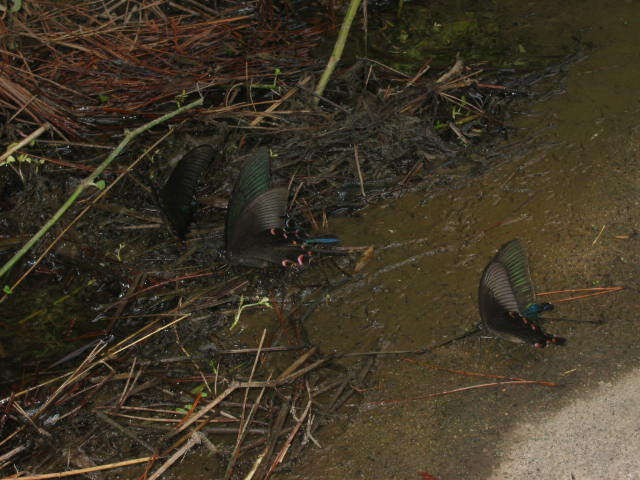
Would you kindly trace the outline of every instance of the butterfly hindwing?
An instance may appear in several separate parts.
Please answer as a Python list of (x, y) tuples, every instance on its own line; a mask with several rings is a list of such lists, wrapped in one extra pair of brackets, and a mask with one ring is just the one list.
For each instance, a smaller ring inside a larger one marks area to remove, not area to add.
[(247, 204), (234, 223), (229, 228), (227, 235), (227, 250), (239, 252), (247, 242), (251, 242), (255, 238), (260, 237), (263, 232), (269, 230), (282, 228), (286, 211), (288, 193), (286, 188), (275, 188), (266, 191), (254, 198), (253, 201)]

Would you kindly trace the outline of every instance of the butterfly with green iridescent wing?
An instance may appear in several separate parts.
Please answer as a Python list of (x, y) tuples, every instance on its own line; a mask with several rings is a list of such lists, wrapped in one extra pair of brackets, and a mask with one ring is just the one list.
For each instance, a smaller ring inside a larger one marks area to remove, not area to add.
[(484, 270), (480, 281), (479, 292), (479, 308), (482, 321), (487, 330), (507, 340), (518, 343), (527, 343), (539, 348), (543, 348), (549, 344), (564, 345), (566, 340), (543, 331), (538, 322), (540, 313), (554, 309), (550, 303), (535, 303), (535, 292), (531, 279), (526, 252), (520, 241), (516, 239), (505, 243)]
[(327, 253), (331, 253), (329, 246), (339, 242), (339, 238), (334, 235), (324, 235), (312, 237), (298, 229), (289, 228), (286, 214), (288, 195), (287, 188), (273, 186), (271, 175), (271, 163), (268, 149), (260, 148), (245, 164), (236, 182), (228, 205), (225, 229), (226, 255), (229, 263), (255, 267), (265, 267), (278, 264), (285, 266), (300, 266), (309, 261), (312, 255), (320, 250)]

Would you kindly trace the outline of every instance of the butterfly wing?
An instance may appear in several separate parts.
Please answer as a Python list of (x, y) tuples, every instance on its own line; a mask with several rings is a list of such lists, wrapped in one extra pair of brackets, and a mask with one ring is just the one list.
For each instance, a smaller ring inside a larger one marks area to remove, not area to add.
[(481, 279), (479, 289), (479, 305), (480, 313), (483, 323), (488, 330), (510, 341), (518, 343), (528, 343), (538, 347), (545, 347), (548, 343), (565, 344), (565, 339), (545, 333), (537, 323), (522, 316), (519, 312), (518, 301), (512, 285), (507, 267), (494, 259), (484, 270)]
[(270, 158), (267, 148), (260, 148), (245, 165), (242, 170), (235, 185), (228, 205), (225, 229), (225, 237), (228, 246), (232, 238), (236, 237), (236, 227), (241, 217), (247, 209), (247, 206), (255, 200), (259, 195), (263, 194), (271, 188)]
[(184, 155), (176, 165), (164, 186), (160, 191), (159, 195), (163, 211), (176, 234), (181, 238), (185, 237), (194, 212), (194, 195), (199, 180), (210, 164), (215, 154), (215, 149), (210, 145), (202, 145), (193, 149)]
[(284, 218), (286, 211), (288, 192), (286, 188), (276, 188), (265, 191), (247, 205), (232, 225), (228, 225), (227, 236), (227, 255), (231, 263), (238, 263), (250, 266), (263, 267), (273, 263), (280, 263), (284, 257), (279, 250), (286, 245), (292, 243), (285, 236), (272, 234), (271, 230), (281, 230), (284, 225)]
[(518, 311), (522, 313), (535, 301), (535, 291), (531, 279), (526, 250), (519, 240), (515, 239), (504, 244), (500, 249), (493, 260), (503, 264), (507, 271), (510, 283), (518, 305)]

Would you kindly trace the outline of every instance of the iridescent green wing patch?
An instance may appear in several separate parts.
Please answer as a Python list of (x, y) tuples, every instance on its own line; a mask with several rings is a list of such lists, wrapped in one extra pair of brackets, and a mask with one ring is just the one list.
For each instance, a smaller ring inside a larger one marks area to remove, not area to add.
[(520, 313), (525, 311), (529, 305), (533, 303), (535, 299), (535, 291), (531, 279), (527, 256), (525, 248), (519, 240), (515, 239), (504, 244), (494, 258), (494, 261), (499, 262), (505, 266), (513, 292), (517, 301)]

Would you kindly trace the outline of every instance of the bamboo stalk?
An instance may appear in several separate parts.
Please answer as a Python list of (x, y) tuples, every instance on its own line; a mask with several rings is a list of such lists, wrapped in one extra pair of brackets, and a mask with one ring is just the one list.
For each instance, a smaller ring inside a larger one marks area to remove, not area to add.
[[(357, 10), (362, 0), (351, 0), (340, 30), (338, 37), (333, 50), (326, 67), (316, 88), (315, 94), (320, 96), (322, 95), (333, 72), (342, 55), (349, 31)], [(315, 97), (313, 102), (317, 105), (319, 101), (319, 97)]]

